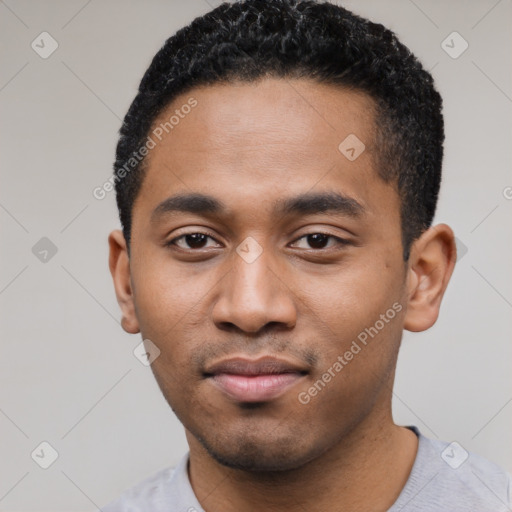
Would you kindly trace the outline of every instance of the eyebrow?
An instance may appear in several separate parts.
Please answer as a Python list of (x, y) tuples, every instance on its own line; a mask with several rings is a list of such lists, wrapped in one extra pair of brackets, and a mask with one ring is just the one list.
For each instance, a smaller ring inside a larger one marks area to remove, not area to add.
[[(335, 192), (313, 193), (309, 192), (289, 198), (279, 199), (274, 202), (274, 213), (278, 216), (283, 216), (295, 214), (306, 215), (321, 213), (335, 213), (354, 218), (360, 217), (366, 213), (365, 207), (354, 198)], [(173, 195), (161, 202), (153, 211), (151, 215), (152, 222), (157, 222), (163, 215), (177, 213), (189, 213), (208, 216), (227, 214), (228, 210), (223, 202), (211, 196), (198, 193)]]
[(192, 193), (188, 194), (179, 194), (168, 198), (161, 202), (153, 211), (150, 218), (154, 222), (164, 215), (172, 213), (192, 213), (202, 215), (211, 215), (220, 214), (226, 210), (225, 206), (222, 202), (211, 196), (197, 193)]
[(362, 216), (366, 211), (363, 205), (353, 198), (336, 192), (325, 192), (323, 193), (307, 193), (294, 197), (277, 200), (274, 204), (276, 212), (282, 215), (299, 214), (304, 215), (320, 213), (337, 213), (356, 218)]

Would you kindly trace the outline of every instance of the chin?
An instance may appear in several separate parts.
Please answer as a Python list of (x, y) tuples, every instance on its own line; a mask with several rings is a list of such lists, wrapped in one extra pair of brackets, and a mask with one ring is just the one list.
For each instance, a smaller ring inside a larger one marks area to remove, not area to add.
[(322, 450), (308, 450), (295, 439), (271, 439), (267, 432), (261, 439), (254, 435), (236, 438), (238, 437), (231, 435), (225, 437), (221, 436), (214, 442), (197, 437), (210, 456), (217, 462), (229, 468), (253, 472), (282, 472), (297, 469), (303, 466), (320, 454)]

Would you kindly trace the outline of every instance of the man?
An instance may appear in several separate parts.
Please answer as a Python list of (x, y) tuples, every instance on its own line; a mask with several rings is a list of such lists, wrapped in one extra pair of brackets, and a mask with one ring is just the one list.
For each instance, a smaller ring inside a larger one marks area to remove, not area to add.
[(332, 4), (295, 0), (250, 0), (220, 6), (172, 36), (154, 58), (124, 121), (117, 150), (114, 177), (122, 229), (110, 233), (110, 264), (125, 332), (142, 334), (153, 373), (165, 398), (184, 426), (190, 450), (175, 469), (166, 468), (126, 492), (103, 511), (381, 511), (504, 511), (510, 508), (510, 475), (492, 463), (447, 443), (428, 439), (415, 427), (396, 426), (391, 415), (392, 389), (402, 330), (425, 331), (434, 324), (457, 257), (453, 232), (446, 224), (432, 225), (440, 185), (444, 135), (441, 100), (430, 75), (390, 31)]

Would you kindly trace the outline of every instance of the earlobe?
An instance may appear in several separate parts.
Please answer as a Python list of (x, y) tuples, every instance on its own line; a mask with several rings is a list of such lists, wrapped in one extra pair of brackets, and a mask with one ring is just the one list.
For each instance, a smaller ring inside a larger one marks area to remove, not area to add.
[(121, 325), (126, 332), (133, 334), (140, 332), (137, 318), (135, 312), (133, 290), (131, 282), (130, 265), (126, 242), (123, 234), (121, 230), (113, 230), (108, 237), (109, 247), (109, 267), (113, 279), (117, 300), (121, 308), (122, 314)]
[(428, 229), (414, 242), (410, 256), (407, 280), (408, 296), (407, 311), (404, 320), (404, 328), (410, 331), (417, 332), (426, 330), (432, 326), (438, 318), (441, 302), (454, 269), (456, 258), (456, 250), (454, 234), (450, 227), (445, 224), (439, 224)]

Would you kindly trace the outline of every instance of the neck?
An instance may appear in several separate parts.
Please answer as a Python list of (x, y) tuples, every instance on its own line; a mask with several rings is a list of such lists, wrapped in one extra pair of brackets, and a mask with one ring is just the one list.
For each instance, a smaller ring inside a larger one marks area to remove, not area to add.
[(206, 512), (264, 511), (269, 512), (293, 509), (346, 511), (371, 510), (375, 512), (388, 510), (397, 499), (408, 478), (416, 456), (418, 442), (415, 434), (408, 429), (395, 425), (389, 413), (385, 419), (381, 417), (379, 422), (363, 422), (349, 433), (327, 452), (299, 468), (290, 471), (263, 473), (248, 472), (225, 467), (214, 460), (194, 437), (187, 430), (187, 436), (190, 448), (189, 476), (193, 490)]

